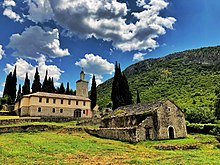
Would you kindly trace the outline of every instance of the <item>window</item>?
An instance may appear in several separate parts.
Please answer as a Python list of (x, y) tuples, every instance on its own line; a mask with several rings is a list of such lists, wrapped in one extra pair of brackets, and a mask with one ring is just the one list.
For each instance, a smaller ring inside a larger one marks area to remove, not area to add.
[(56, 110), (55, 109), (54, 107), (52, 111), (54, 114)]
[(86, 106), (86, 102), (84, 100), (83, 105)]
[(76, 105), (78, 105), (78, 101), (76, 101)]
[(38, 108), (38, 112), (41, 112), (42, 111), (40, 107)]
[(56, 103), (56, 99), (53, 99), (53, 103), (55, 104)]
[(171, 108), (170, 107), (166, 108), (169, 110), (167, 111), (171, 111)]
[(42, 98), (40, 96), (39, 101), (40, 102), (42, 102)]
[(60, 109), (60, 113), (63, 113), (63, 109)]
[(68, 100), (68, 104), (71, 105), (71, 100)]
[(85, 114), (85, 110), (83, 110), (83, 114)]
[(46, 98), (46, 103), (49, 103), (49, 98)]
[(61, 99), (61, 104), (63, 104), (63, 99)]
[(86, 116), (88, 116), (88, 108), (86, 111)]

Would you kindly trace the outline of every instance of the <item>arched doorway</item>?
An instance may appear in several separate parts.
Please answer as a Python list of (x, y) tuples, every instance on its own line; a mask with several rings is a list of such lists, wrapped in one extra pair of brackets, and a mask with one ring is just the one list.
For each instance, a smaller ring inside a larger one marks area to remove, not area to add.
[(174, 139), (174, 128), (170, 126), (168, 129), (169, 140), (170, 139)]
[(76, 109), (74, 112), (74, 118), (81, 118), (81, 111), (83, 110), (79, 109)]

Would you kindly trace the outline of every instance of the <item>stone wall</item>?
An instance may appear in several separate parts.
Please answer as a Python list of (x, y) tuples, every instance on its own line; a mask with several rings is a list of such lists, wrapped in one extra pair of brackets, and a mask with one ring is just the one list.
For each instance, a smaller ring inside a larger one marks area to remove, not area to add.
[(94, 136), (105, 138), (113, 139), (116, 140), (132, 142), (136, 142), (136, 128), (102, 128), (98, 129), (85, 129), (86, 132)]
[(117, 116), (109, 118), (106, 118), (102, 120), (101, 127), (104, 128), (119, 128), (132, 127), (137, 126), (144, 120), (149, 116), (151, 116), (151, 113), (146, 113), (144, 114), (131, 115), (121, 116), (117, 117)]
[(5, 125), (20, 124), (30, 122), (39, 122), (40, 120), (40, 118), (22, 118), (18, 119), (8, 119), (0, 120), (0, 125)]
[(17, 132), (24, 132), (39, 131), (58, 130), (70, 132), (77, 132), (84, 131), (83, 128), (75, 127), (71, 127), (63, 128), (62, 126), (48, 125), (39, 124), (37, 125), (33, 125), (17, 126), (8, 126), (0, 127), (0, 133), (4, 133)]

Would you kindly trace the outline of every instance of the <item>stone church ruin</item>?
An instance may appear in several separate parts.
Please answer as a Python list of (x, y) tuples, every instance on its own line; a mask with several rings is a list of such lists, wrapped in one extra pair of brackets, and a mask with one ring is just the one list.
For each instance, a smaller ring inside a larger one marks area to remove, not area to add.
[(187, 136), (187, 134), (184, 114), (179, 107), (169, 100), (162, 101), (158, 101), (151, 103), (141, 103), (134, 105), (130, 105), (117, 108), (114, 113), (117, 114), (117, 111), (126, 112), (121, 115), (117, 116), (113, 116), (104, 118), (99, 129), (87, 129), (87, 132), (93, 135), (100, 137), (107, 138), (124, 141), (136, 142), (149, 139), (153, 140), (160, 139), (168, 139), (183, 138)]

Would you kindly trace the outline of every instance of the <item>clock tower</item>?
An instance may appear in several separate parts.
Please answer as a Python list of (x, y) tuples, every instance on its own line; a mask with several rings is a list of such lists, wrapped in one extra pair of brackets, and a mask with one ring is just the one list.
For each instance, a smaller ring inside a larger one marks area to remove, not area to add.
[(83, 68), (80, 74), (80, 81), (79, 79), (76, 83), (76, 96), (79, 96), (88, 98), (88, 81), (85, 80), (85, 74), (83, 70)]

